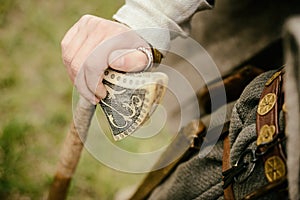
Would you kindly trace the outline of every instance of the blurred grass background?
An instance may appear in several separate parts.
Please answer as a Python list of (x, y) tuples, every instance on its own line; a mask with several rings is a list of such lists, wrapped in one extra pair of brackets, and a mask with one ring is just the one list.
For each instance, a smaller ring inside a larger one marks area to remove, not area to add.
[[(0, 199), (45, 199), (55, 171), (61, 146), (69, 127), (72, 116), (72, 87), (61, 60), (60, 42), (66, 31), (84, 14), (92, 14), (111, 19), (112, 14), (123, 4), (125, 0), (91, 0), (87, 1), (81, 0), (74, 1), (70, 0), (57, 1), (39, 0), (0, 0), (0, 96), (0, 185)], [(90, 154), (84, 151), (71, 185), (68, 199), (111, 199), (116, 191), (126, 186), (135, 184), (143, 175), (128, 174), (116, 171), (104, 166), (93, 158)]]

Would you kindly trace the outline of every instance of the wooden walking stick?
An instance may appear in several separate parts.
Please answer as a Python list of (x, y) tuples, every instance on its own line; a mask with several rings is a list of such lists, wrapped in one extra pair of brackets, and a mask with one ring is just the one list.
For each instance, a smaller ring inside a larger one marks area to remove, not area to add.
[[(155, 110), (156, 106), (161, 100), (166, 88), (168, 78), (165, 74), (158, 72), (126, 73), (120, 73), (110, 69), (107, 69), (104, 74), (103, 82), (108, 92), (107, 97), (101, 100), (100, 104), (109, 122), (113, 138), (117, 141), (127, 137), (140, 127), (148, 118), (151, 113)], [(64, 141), (56, 173), (49, 193), (48, 200), (62, 200), (66, 198), (69, 185), (79, 160), (84, 143), (87, 137), (88, 130), (96, 107), (84, 98), (80, 96), (80, 98), (75, 111), (72, 125)]]
[(63, 145), (59, 161), (53, 182), (48, 196), (48, 200), (62, 200), (66, 198), (70, 182), (74, 173), (79, 160), (85, 139), (86, 139), (90, 123), (93, 116), (95, 110), (95, 106), (85, 99), (85, 98), (81, 97), (80, 98), (75, 111), (72, 124), (63, 144)]

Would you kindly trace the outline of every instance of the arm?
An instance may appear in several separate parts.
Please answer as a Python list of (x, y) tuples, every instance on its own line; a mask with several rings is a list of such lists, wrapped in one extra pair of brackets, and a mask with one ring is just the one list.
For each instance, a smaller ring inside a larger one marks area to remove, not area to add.
[[(172, 1), (160, 0), (127, 0), (125, 5), (114, 15), (114, 18), (123, 24), (115, 22), (94, 16), (86, 15), (73, 25), (64, 37), (61, 43), (63, 61), (66, 67), (71, 80), (81, 95), (94, 104), (98, 104), (99, 100), (105, 97), (107, 92), (102, 82), (103, 73), (108, 66), (114, 69), (127, 72), (132, 71), (141, 71), (148, 63), (147, 56), (142, 52), (137, 50), (138, 47), (150, 48), (149, 43), (156, 48), (166, 50), (170, 40), (169, 30), (179, 32), (186, 35), (182, 28), (196, 11), (211, 8), (213, 7), (204, 0), (176, 0)], [(98, 49), (97, 54), (91, 55), (95, 48)], [(155, 28), (144, 31), (143, 28)], [(100, 44), (102, 48), (97, 48)], [(158, 28), (162, 28), (157, 32)]]
[[(213, 9), (214, 1), (212, 0), (175, 0), (171, 1), (163, 0), (127, 0), (125, 5), (119, 9), (117, 13), (113, 17), (114, 19), (127, 25), (133, 29), (154, 28), (164, 29), (176, 32), (182, 35), (187, 35), (189, 31), (189, 22), (192, 16), (198, 11), (209, 9)], [(168, 43), (167, 36), (161, 38), (161, 33), (159, 36), (156, 34), (152, 34), (148, 35), (141, 35), (144, 39), (154, 46), (163, 49), (167, 49)], [(173, 39), (172, 35), (170, 39)]]

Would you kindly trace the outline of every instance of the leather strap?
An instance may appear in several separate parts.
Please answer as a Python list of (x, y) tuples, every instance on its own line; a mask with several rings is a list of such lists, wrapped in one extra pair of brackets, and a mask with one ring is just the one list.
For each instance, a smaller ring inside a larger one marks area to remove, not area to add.
[[(223, 155), (222, 170), (223, 172), (231, 168), (230, 161), (230, 143), (229, 136), (227, 135), (224, 140), (223, 149)], [(224, 189), (224, 199), (227, 200), (233, 200), (235, 199), (234, 196), (232, 185), (231, 183), (227, 188)]]
[[(258, 199), (262, 196), (275, 191), (282, 193), (282, 194), (287, 193), (287, 186), (288, 188), (287, 178), (285, 177), (281, 179), (272, 183), (269, 183), (263, 186), (262, 187), (255, 190), (243, 197), (241, 200), (247, 200)], [(286, 199), (287, 197), (287, 195), (283, 196), (284, 195), (280, 195), (276, 196), (279, 197), (276, 199)]]
[[(282, 87), (283, 81), (283, 71), (278, 71), (268, 80), (261, 96), (257, 111), (257, 117), (256, 121), (257, 129), (257, 148), (254, 155), (255, 159), (262, 158), (264, 163), (264, 168), (266, 177), (269, 182), (276, 186), (276, 187), (270, 187), (267, 185), (261, 189), (260, 193), (250, 194), (246, 197), (252, 197), (269, 191), (265, 191), (266, 187), (269, 190), (276, 188), (278, 184), (277, 183), (286, 177), (286, 156), (283, 150), (282, 143), (285, 134), (280, 132), (279, 121), (279, 113), (282, 108), (283, 101), (283, 91)], [(224, 141), (223, 161), (222, 170), (223, 178), (224, 198), (230, 200), (234, 199), (234, 194), (232, 186), (232, 183), (235, 177), (243, 171), (244, 166), (237, 163), (236, 166), (230, 166), (230, 142), (228, 136)]]
[(283, 80), (283, 70), (280, 70), (273, 75), (267, 82), (261, 96), (257, 111), (256, 125), (257, 131), (257, 141), (258, 149), (261, 153), (264, 164), (265, 176), (269, 182), (273, 182), (278, 180), (282, 178), (286, 175), (286, 156), (282, 146), (282, 143), (277, 141), (282, 141), (285, 133), (280, 133), (279, 120), (279, 113), (282, 108), (283, 102), (283, 92), (282, 88)]

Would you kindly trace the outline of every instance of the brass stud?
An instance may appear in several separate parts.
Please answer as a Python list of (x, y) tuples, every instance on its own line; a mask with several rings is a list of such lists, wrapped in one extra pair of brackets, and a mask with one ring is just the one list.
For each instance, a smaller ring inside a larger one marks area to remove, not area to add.
[(269, 93), (267, 94), (260, 100), (257, 111), (259, 115), (264, 115), (268, 113), (274, 106), (276, 102), (277, 98), (276, 94), (274, 93)]
[(265, 125), (263, 126), (262, 126), (260, 130), (259, 137), (257, 139), (257, 145), (258, 145), (271, 142), (273, 140), (273, 136), (275, 132), (275, 126), (273, 125)]
[(282, 108), (283, 112), (287, 113), (287, 110), (285, 102), (282, 106)]
[(269, 158), (266, 161), (264, 166), (265, 174), (269, 182), (273, 182), (280, 179), (285, 176), (286, 172), (286, 170), (285, 165), (282, 159), (278, 156), (273, 156)]
[(269, 78), (267, 82), (266, 81), (265, 86), (269, 86), (281, 73), (281, 71), (277, 71), (279, 72), (274, 73), (271, 78)]

